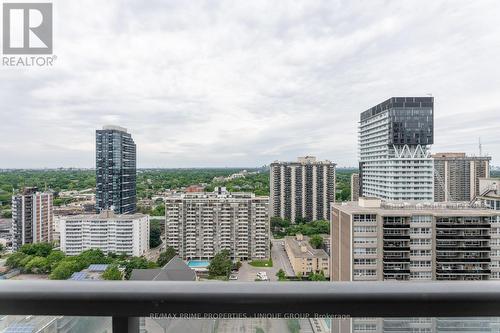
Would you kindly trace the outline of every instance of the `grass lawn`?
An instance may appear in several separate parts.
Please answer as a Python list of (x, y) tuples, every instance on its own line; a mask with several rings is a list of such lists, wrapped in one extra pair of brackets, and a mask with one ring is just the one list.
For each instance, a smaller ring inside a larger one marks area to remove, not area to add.
[(270, 260), (254, 260), (248, 263), (252, 266), (257, 267), (272, 267), (273, 265), (272, 259), (268, 259)]

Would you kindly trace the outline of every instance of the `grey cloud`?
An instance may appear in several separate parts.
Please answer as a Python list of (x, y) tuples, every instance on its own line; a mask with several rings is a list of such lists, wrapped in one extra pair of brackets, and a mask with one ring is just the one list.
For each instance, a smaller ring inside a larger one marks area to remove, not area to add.
[(313, 154), (345, 166), (357, 164), (357, 125), (359, 113), (391, 96), (433, 94), (435, 98), (436, 130), (434, 151), (455, 150), (476, 151), (478, 136), (484, 141), (485, 150), (493, 154), (494, 164), (500, 164), (500, 145), (498, 140), (500, 72), (495, 60), (500, 58), (499, 28), (495, 15), (500, 8), (497, 1), (432, 1), (423, 6), (421, 1), (287, 1), (283, 2), (255, 1), (99, 1), (55, 0), (55, 52), (59, 58), (54, 68), (46, 70), (0, 68), (0, 138), (2, 153), (0, 167), (89, 166), (94, 164), (94, 130), (111, 121), (130, 129), (138, 145), (138, 165), (142, 167), (247, 166), (267, 164), (275, 159), (293, 159), (298, 155)]

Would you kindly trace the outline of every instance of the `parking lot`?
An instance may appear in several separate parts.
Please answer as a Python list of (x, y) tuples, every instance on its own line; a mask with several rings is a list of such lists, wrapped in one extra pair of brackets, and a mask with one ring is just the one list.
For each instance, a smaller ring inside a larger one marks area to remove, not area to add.
[(272, 281), (278, 281), (276, 274), (281, 268), (285, 272), (287, 276), (293, 276), (295, 275), (292, 268), (285, 251), (281, 244), (283, 240), (272, 240), (272, 247), (271, 254), (273, 262), (273, 267), (254, 267), (248, 264), (248, 262), (243, 262), (241, 267), (237, 275), (238, 277), (237, 281), (248, 282), (253, 282), (257, 277), (257, 272), (266, 272), (268, 278)]

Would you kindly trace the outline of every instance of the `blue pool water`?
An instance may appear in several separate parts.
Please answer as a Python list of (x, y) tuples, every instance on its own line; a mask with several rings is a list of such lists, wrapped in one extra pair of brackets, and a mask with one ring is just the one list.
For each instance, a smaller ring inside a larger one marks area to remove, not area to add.
[(191, 260), (187, 263), (189, 267), (194, 268), (204, 268), (209, 266), (210, 262), (207, 260)]

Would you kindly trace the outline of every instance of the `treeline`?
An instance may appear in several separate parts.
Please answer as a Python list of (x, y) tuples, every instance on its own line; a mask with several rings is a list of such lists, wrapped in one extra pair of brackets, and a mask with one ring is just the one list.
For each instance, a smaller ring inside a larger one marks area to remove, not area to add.
[[(222, 169), (163, 169), (137, 170), (137, 195), (138, 199), (152, 198), (155, 194), (166, 189), (178, 189), (195, 184), (207, 184), (206, 191), (212, 191), (217, 186), (225, 186), (229, 191), (238, 192), (252, 192), (258, 195), (269, 196), (269, 171), (255, 174), (250, 174), (245, 177), (231, 180), (220, 180), (214, 181), (214, 177), (226, 177), (234, 173), (241, 172), (240, 168), (227, 168)], [(12, 193), (23, 188), (37, 186), (40, 190), (49, 189), (56, 191), (54, 205), (62, 205), (72, 200), (59, 198), (56, 194), (61, 191), (74, 190), (83, 190), (95, 187), (95, 170), (63, 170), (16, 170), (0, 172), (0, 214), (7, 218), (11, 217), (10, 205)], [(350, 178), (355, 169), (337, 169), (337, 185), (336, 200), (341, 201), (350, 200)], [(143, 211), (152, 215), (164, 216), (164, 206), (158, 203), (151, 210)], [(251, 172), (259, 169), (248, 169), (247, 171)]]
[(308, 236), (311, 236), (315, 238), (314, 242), (318, 242), (318, 238), (313, 236), (324, 234), (330, 234), (330, 222), (325, 220), (320, 220), (309, 222), (298, 219), (293, 225), (288, 219), (282, 219), (278, 217), (271, 217), (271, 230), (273, 234), (274, 238), (282, 238), (285, 236), (295, 236), (296, 234), (300, 234)]
[(123, 278), (128, 279), (133, 269), (141, 269), (154, 268), (159, 267), (157, 263), (149, 261), (142, 257), (129, 257), (125, 255), (105, 254), (100, 249), (95, 249), (87, 250), (76, 256), (67, 256), (61, 251), (54, 249), (52, 244), (46, 243), (24, 244), (19, 250), (8, 257), (6, 264), (10, 269), (19, 269), (22, 273), (43, 274), (49, 274), (49, 279), (60, 280), (65, 280), (71, 277), (73, 273), (78, 272), (86, 268), (92, 264), (106, 264), (110, 265), (107, 273), (102, 277), (112, 279), (118, 279), (116, 275), (117, 267), (124, 267)]

